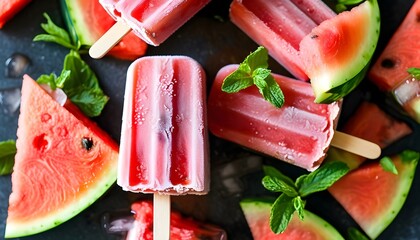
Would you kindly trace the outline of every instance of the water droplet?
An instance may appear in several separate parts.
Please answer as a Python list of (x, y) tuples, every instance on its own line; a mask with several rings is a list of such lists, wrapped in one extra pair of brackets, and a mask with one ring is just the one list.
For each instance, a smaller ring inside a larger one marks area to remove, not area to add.
[(21, 98), (20, 89), (18, 88), (12, 88), (14, 89), (10, 89), (0, 90), (0, 109), (6, 114), (12, 114), (16, 112), (19, 107), (20, 103), (20, 96)]
[(26, 55), (19, 53), (14, 53), (6, 60), (5, 65), (6, 66), (5, 71), (5, 76), (11, 78), (21, 78), (27, 70), (29, 66), (31, 63), (30, 59)]

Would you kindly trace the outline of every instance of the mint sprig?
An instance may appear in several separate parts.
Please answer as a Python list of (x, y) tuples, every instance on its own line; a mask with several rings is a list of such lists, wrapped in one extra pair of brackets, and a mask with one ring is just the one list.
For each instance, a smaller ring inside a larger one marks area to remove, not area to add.
[(52, 89), (61, 88), (73, 103), (77, 105), (87, 116), (92, 117), (99, 116), (109, 99), (100, 88), (98, 80), (95, 74), (88, 65), (84, 62), (76, 51), (71, 50), (69, 54), (66, 55), (63, 66), (63, 69), (59, 77), (54, 74), (46, 75), (41, 75), (37, 80), (38, 83), (48, 84)]
[(420, 68), (411, 67), (413, 68), (409, 68), (408, 67), (407, 72), (413, 76), (418, 80), (420, 80)]
[(271, 74), (271, 70), (268, 69), (268, 52), (265, 48), (260, 46), (257, 50), (248, 55), (243, 62), (239, 65), (238, 69), (226, 77), (223, 82), (222, 87), (222, 91), (229, 93), (235, 93), (239, 91), (247, 88), (253, 85), (256, 85), (263, 97), (277, 108), (281, 107), (284, 103), (284, 96), (279, 86)]
[(34, 37), (33, 41), (39, 41), (52, 42), (60, 45), (72, 50), (78, 51), (80, 49), (81, 45), (80, 41), (74, 42), (72, 41), (68, 32), (64, 29), (56, 25), (51, 19), (47, 13), (42, 14), (46, 18), (47, 22), (48, 23), (42, 23), (41, 26), (46, 33), (47, 34), (40, 34)]
[(6, 140), (8, 141), (4, 141), (0, 142), (0, 175), (6, 175), (11, 173), (13, 169), (14, 163), (14, 157), (16, 153), (16, 142), (13, 140)]
[(360, 3), (365, 0), (338, 0), (336, 6), (335, 6), (337, 14), (338, 13), (348, 10), (349, 7), (352, 6), (356, 5)]
[(306, 202), (303, 198), (313, 193), (325, 190), (346, 174), (349, 170), (348, 166), (344, 163), (339, 161), (325, 162), (322, 166), (313, 172), (301, 176), (294, 181), (273, 167), (268, 166), (264, 166), (263, 169), (266, 176), (262, 179), (262, 183), (265, 188), (273, 192), (281, 192), (281, 193), (272, 206), (270, 216), (270, 227), (274, 233), (278, 234), (285, 231), (295, 211), (296, 211), (300, 219), (304, 220), (304, 209)]
[(380, 159), (380, 164), (382, 168), (386, 171), (390, 172), (396, 175), (398, 175), (398, 171), (396, 167), (391, 158), (386, 156)]

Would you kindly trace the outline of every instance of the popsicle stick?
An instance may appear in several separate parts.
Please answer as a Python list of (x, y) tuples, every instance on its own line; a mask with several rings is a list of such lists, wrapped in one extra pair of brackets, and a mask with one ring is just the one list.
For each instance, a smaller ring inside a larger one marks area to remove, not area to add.
[(109, 51), (127, 34), (131, 31), (131, 28), (126, 24), (122, 21), (117, 21), (108, 31), (91, 46), (89, 50), (89, 54), (91, 57), (96, 59), (101, 58)]
[(381, 148), (376, 144), (366, 140), (338, 131), (335, 131), (335, 133), (331, 143), (332, 146), (370, 159), (374, 159), (378, 158), (381, 154)]
[(153, 206), (154, 204), (153, 211), (153, 239), (156, 240), (169, 240), (170, 238), (170, 195), (166, 195), (155, 193), (154, 195)]

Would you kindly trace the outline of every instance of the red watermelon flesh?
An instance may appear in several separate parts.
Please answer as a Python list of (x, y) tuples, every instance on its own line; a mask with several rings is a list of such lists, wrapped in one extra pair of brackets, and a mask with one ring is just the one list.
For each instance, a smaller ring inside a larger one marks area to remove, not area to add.
[[(404, 122), (395, 119), (379, 108), (376, 104), (369, 102), (363, 102), (352, 116), (346, 123), (342, 131), (346, 133), (372, 142), (379, 145), (383, 149), (400, 139), (412, 133), (412, 129)], [(327, 160), (337, 160), (346, 162), (350, 169), (354, 169), (361, 165), (366, 159), (364, 157), (332, 147), (330, 147), (327, 156)]]
[[(77, 37), (82, 44), (90, 46), (115, 24), (115, 20), (109, 15), (101, 5), (98, 0), (61, 0), (63, 7), (63, 11), (65, 18), (67, 24), (73, 36), (73, 38)], [(148, 45), (133, 33), (131, 32), (123, 37), (119, 43), (108, 52), (108, 55), (127, 60), (133, 60), (145, 55)]]
[(417, 161), (404, 161), (401, 156), (395, 156), (392, 159), (398, 171), (398, 176), (383, 169), (379, 162), (372, 162), (362, 166), (346, 175), (329, 188), (329, 191), (333, 196), (345, 209), (367, 234), (370, 238), (374, 239), (378, 237), (382, 232), (394, 219), (402, 207), (410, 189), (417, 165)]
[(60, 224), (76, 215), (91, 204), (105, 192), (116, 181), (116, 173), (118, 153), (118, 145), (103, 131), (94, 123), (84, 116), (76, 106), (67, 101), (64, 108), (58, 103), (39, 85), (25, 74), (22, 87), (21, 107), (16, 141), (17, 151), (12, 179), (12, 192), (9, 199), (9, 205), (5, 236), (9, 238), (29, 235), (44, 231)]
[(30, 0), (2, 0), (0, 4), (0, 30), (4, 25), (4, 24), (28, 4), (32, 1)]

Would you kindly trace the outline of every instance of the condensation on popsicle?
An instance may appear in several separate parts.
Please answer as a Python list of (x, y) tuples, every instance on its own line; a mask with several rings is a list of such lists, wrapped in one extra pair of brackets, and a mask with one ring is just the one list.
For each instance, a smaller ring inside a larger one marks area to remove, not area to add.
[(212, 87), (208, 102), (209, 130), (216, 136), (239, 144), (248, 148), (285, 161), (311, 171), (316, 169), (321, 163), (330, 144), (334, 134), (335, 121), (339, 115), (340, 110), (339, 101), (331, 104), (320, 104), (314, 103), (314, 94), (309, 83), (292, 79), (274, 74), (273, 76), (280, 86), (285, 96), (285, 104), (280, 108), (276, 108), (264, 99), (254, 86), (233, 94), (222, 92), (221, 87), (224, 78), (237, 69), (238, 65), (229, 65), (219, 70)]
[(135, 34), (141, 38), (147, 43), (151, 45), (157, 46), (163, 42), (207, 4), (210, 0), (135, 0), (99, 0), (102, 5), (113, 18), (118, 21), (124, 21), (127, 25), (131, 27)]
[(176, 195), (185, 194), (206, 194), (209, 188), (208, 139), (206, 116), (205, 92), (206, 82), (205, 73), (200, 65), (189, 57), (179, 56), (153, 56), (140, 58), (131, 64), (128, 70), (122, 123), (118, 178), (117, 182), (123, 189), (135, 192), (172, 194)]

